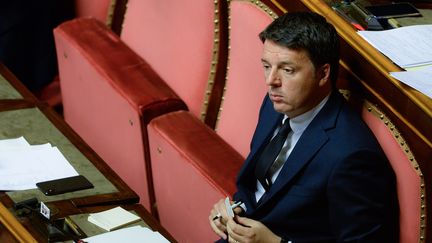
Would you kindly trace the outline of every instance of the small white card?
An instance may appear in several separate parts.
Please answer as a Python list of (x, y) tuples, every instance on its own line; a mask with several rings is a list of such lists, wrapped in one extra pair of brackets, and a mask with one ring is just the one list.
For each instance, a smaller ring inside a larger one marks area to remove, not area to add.
[(116, 207), (109, 210), (97, 213), (91, 214), (88, 217), (88, 221), (108, 231), (114, 230), (122, 227), (129, 224), (139, 221), (140, 217), (132, 213), (131, 213), (120, 207)]
[(40, 214), (41, 214), (46, 218), (49, 220), (50, 218), (50, 209), (42, 202), (40, 202)]
[(228, 216), (233, 217), (234, 217), (234, 213), (231, 205), (229, 197), (226, 197), (225, 202), (226, 209)]

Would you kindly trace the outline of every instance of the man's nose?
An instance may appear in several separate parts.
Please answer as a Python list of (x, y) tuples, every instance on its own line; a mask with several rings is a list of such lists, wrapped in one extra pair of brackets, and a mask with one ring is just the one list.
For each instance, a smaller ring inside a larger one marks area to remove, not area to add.
[(273, 69), (269, 71), (266, 80), (266, 84), (269, 86), (279, 86), (280, 84), (280, 78), (277, 72), (278, 71)]

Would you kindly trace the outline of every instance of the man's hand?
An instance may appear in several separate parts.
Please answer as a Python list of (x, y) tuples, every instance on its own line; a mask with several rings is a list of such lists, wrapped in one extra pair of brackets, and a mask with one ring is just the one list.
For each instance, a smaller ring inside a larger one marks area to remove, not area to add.
[(231, 218), (228, 221), (226, 225), (227, 233), (229, 236), (228, 241), (232, 243), (237, 243), (242, 242), (253, 243), (251, 242), (257, 243), (261, 242), (268, 243), (274, 242), (279, 243), (281, 239), (280, 237), (276, 235), (271, 231), (265, 225), (258, 221), (250, 219), (245, 217), (235, 216), (235, 219)]
[[(225, 201), (224, 199), (220, 199), (213, 207), (213, 208), (210, 213), (209, 218), (209, 222), (214, 232), (222, 238), (226, 240), (227, 238), (226, 230), (226, 225), (229, 217), (226, 210)], [(233, 209), (233, 210), (236, 215), (241, 213), (244, 210), (240, 207), (237, 207)], [(221, 216), (215, 219), (216, 215), (220, 215)], [(233, 202), (230, 203), (233, 204)]]
[[(227, 239), (226, 228), (226, 219), (228, 218), (224, 201), (224, 199), (220, 199), (213, 207), (213, 208), (210, 213), (209, 217), (209, 221), (210, 225), (215, 233), (225, 240)], [(214, 219), (219, 213), (221, 217)]]

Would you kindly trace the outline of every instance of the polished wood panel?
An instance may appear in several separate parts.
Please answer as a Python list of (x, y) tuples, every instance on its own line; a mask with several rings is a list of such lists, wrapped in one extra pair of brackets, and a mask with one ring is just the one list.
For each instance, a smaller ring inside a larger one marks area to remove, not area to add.
[[(33, 94), (25, 87), (25, 85), (20, 82), (16, 77), (4, 64), (0, 62), (0, 73), (16, 90), (22, 95), (24, 100), (35, 103), (37, 102), (37, 100)], [(3, 100), (0, 101), (3, 102)]]
[(17, 220), (0, 201), (0, 242), (29, 242), (27, 243), (37, 242), (33, 237)]
[(217, 4), (215, 12), (215, 21), (217, 21), (215, 25), (215, 38), (219, 41), (215, 41), (215, 45), (214, 49), (217, 53), (214, 62), (216, 62), (216, 68), (211, 72), (214, 72), (214, 76), (213, 85), (209, 95), (208, 104), (206, 112), (204, 119), (204, 123), (210, 127), (214, 129), (216, 126), (219, 109), (221, 105), (222, 95), (223, 97), (227, 71), (226, 67), (228, 63), (228, 47), (229, 43), (228, 36), (228, 1), (214, 1), (218, 3)]
[[(6, 232), (0, 232), (0, 242), (26, 242), (47, 242), (47, 235), (42, 232), (43, 227), (47, 225), (35, 225), (35, 223), (30, 220), (28, 216), (23, 216), (16, 218), (0, 203), (0, 229), (5, 226)], [(129, 211), (133, 211), (142, 219), (146, 226), (147, 226), (153, 230), (158, 232), (171, 242), (176, 242), (176, 241), (144, 207), (139, 204), (122, 204), (85, 207), (71, 207), (67, 204), (56, 204), (62, 209), (53, 215), (52, 216), (51, 221), (63, 218), (67, 216), (84, 214), (95, 213), (110, 209), (119, 206)], [(102, 229), (100, 233), (104, 233)], [(81, 227), (78, 223), (78, 227)]]

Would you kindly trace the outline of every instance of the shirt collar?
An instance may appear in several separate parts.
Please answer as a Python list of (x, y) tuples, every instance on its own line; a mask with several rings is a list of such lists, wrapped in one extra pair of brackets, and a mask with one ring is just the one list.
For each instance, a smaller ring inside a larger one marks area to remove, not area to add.
[[(325, 105), (329, 98), (330, 94), (329, 94), (316, 106), (310, 110), (306, 112), (291, 119), (290, 120), (290, 125), (293, 132), (296, 133), (303, 132), (313, 119)], [(285, 122), (285, 120), (289, 117), (286, 115), (284, 115), (283, 122)]]

